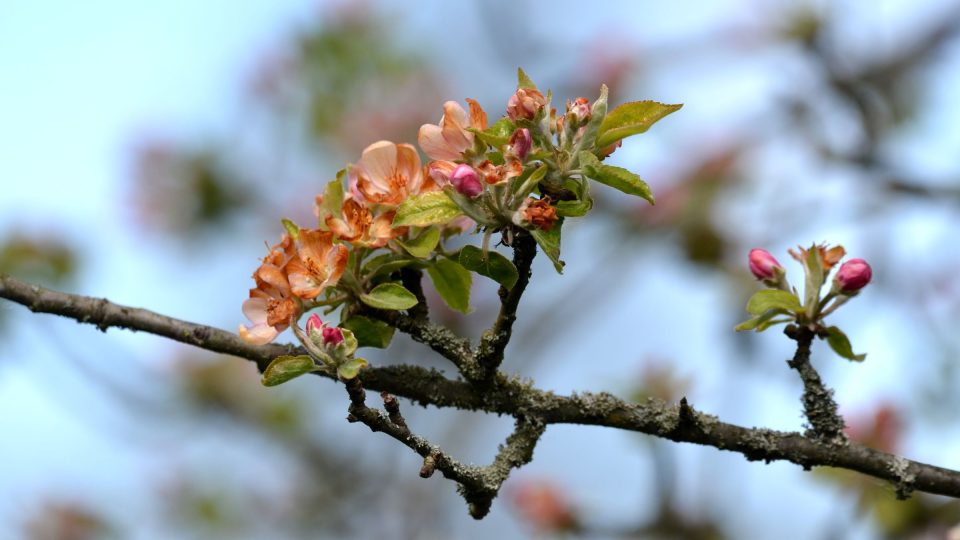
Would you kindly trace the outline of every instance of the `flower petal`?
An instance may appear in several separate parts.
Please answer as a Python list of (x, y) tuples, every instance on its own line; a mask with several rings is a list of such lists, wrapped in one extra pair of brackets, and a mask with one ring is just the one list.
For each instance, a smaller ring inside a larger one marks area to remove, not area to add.
[(267, 308), (268, 302), (265, 298), (261, 298), (250, 298), (244, 301), (242, 305), (242, 310), (244, 314), (252, 323), (256, 324), (265, 323), (267, 319)]
[(444, 117), (441, 125), (443, 138), (450, 150), (455, 151), (459, 154), (468, 148), (473, 144), (473, 134), (467, 131), (468, 123), (468, 119), (466, 111), (456, 102), (449, 101), (444, 104)]
[(420, 147), (426, 155), (433, 159), (440, 160), (451, 160), (460, 158), (460, 152), (454, 150), (449, 147), (443, 136), (441, 126), (429, 124), (425, 124), (421, 126), (418, 135), (418, 143)]
[(405, 179), (406, 195), (418, 194), (422, 181), (422, 174), (420, 158), (416, 148), (409, 144), (398, 144), (396, 147), (396, 167), (395, 171)]
[(238, 334), (244, 342), (254, 345), (263, 345), (271, 342), (280, 334), (275, 328), (265, 324), (258, 324), (248, 327), (240, 324)]
[(467, 97), (466, 101), (468, 102), (470, 110), (470, 123), (471, 127), (481, 130), (486, 130), (488, 126), (488, 118), (486, 113), (477, 101)]
[(393, 173), (397, 165), (397, 147), (393, 142), (382, 140), (369, 145), (362, 153), (362, 157), (358, 165), (362, 170), (359, 174), (365, 177), (370, 181), (383, 190), (388, 191), (390, 185), (388, 180)]

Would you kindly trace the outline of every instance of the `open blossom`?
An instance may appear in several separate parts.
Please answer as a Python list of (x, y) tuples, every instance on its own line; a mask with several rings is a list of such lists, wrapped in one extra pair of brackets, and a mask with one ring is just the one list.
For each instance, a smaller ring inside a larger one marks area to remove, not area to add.
[(333, 233), (325, 231), (302, 229), (300, 233), (300, 247), (297, 251), (298, 256), (290, 261), (287, 266), (287, 273), (291, 291), (300, 298), (311, 299), (321, 294), (325, 288), (336, 285), (347, 264), (348, 254), (347, 248), (341, 244), (334, 244)]
[(269, 254), (263, 259), (260, 267), (254, 272), (253, 277), (257, 286), (249, 291), (249, 298), (243, 303), (242, 310), (252, 324), (248, 326), (240, 324), (239, 335), (245, 342), (258, 345), (269, 343), (288, 327), (292, 317), (298, 314), (300, 305), (293, 295), (286, 274), (287, 268), (296, 256), (294, 242), (288, 234), (284, 234), (280, 243), (272, 247)]
[(474, 142), (474, 134), (466, 129), (471, 128), (482, 130), (487, 129), (487, 115), (479, 104), (475, 100), (467, 99), (470, 110), (469, 116), (459, 103), (452, 101), (445, 102), (443, 107), (444, 113), (438, 125), (426, 124), (422, 125), (418, 134), (418, 143), (422, 150), (430, 157), (437, 160), (456, 160), (461, 158), (461, 154), (472, 147)]
[(754, 249), (750, 251), (748, 259), (750, 270), (756, 278), (761, 280), (774, 278), (778, 269), (782, 271), (782, 267), (778, 261), (768, 251), (761, 249)]
[(374, 248), (385, 246), (390, 239), (405, 234), (408, 229), (404, 227), (392, 228), (392, 224), (395, 214), (394, 210), (383, 211), (374, 216), (370, 209), (357, 202), (350, 195), (343, 203), (341, 215), (328, 215), (325, 219), (325, 224), (338, 239), (359, 246)]
[(872, 277), (872, 270), (870, 266), (864, 259), (856, 258), (848, 261), (841, 265), (836, 275), (835, 280), (840, 291), (844, 293), (850, 293), (855, 292), (861, 289), (869, 283)]
[(414, 147), (408, 144), (397, 144), (387, 141), (378, 141), (365, 148), (358, 163), (351, 168), (349, 175), (350, 192), (361, 202), (397, 206), (410, 196), (437, 188), (432, 181), (424, 181), (419, 155)]

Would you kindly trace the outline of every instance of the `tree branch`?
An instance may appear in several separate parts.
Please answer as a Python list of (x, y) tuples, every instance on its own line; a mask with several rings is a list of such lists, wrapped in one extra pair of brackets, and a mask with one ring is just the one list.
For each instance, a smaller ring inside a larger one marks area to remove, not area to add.
[(513, 262), (518, 271), (519, 278), (511, 290), (501, 286), (498, 293), (501, 301), (501, 308), (497, 319), (492, 327), (485, 332), (477, 349), (476, 360), (483, 373), (483, 379), (489, 379), (497, 369), (504, 359), (504, 351), (511, 338), (513, 325), (520, 300), (532, 274), (531, 266), (537, 252), (536, 243), (532, 236), (525, 231), (520, 230), (515, 233), (513, 244)]
[[(905, 496), (914, 490), (960, 498), (960, 472), (918, 462), (875, 450), (856, 443), (828, 444), (803, 434), (737, 426), (695, 410), (684, 400), (676, 407), (657, 401), (630, 403), (605, 393), (559, 396), (496, 373), (490, 386), (481, 390), (466, 382), (450, 380), (437, 371), (414, 366), (403, 365), (364, 369), (359, 376), (365, 387), (408, 398), (422, 404), (540, 419), (544, 424), (559, 423), (596, 425), (644, 433), (678, 442), (688, 442), (741, 453), (749, 460), (788, 461), (809, 469), (816, 466), (830, 466), (852, 470), (894, 483), (900, 496)], [(106, 300), (52, 291), (0, 275), (0, 296), (24, 305), (36, 312), (52, 313), (95, 325), (102, 330), (113, 327), (144, 331), (209, 350), (253, 360), (262, 369), (277, 355), (302, 353), (296, 347), (277, 345), (254, 346), (245, 343), (235, 334), (207, 326), (182, 321), (146, 310), (113, 304)], [(333, 374), (317, 372), (321, 376), (333, 379)]]
[(419, 319), (394, 311), (380, 310), (366, 306), (362, 306), (357, 309), (357, 314), (380, 320), (409, 335), (416, 341), (426, 345), (455, 364), (463, 375), (469, 379), (477, 377), (479, 371), (468, 339), (459, 336), (446, 327), (432, 324), (426, 319)]
[(797, 349), (794, 358), (787, 362), (790, 367), (798, 371), (804, 386), (802, 400), (805, 414), (811, 425), (806, 436), (816, 438), (826, 443), (844, 444), (847, 439), (844, 433), (845, 424), (838, 411), (838, 407), (833, 398), (833, 392), (824, 385), (818, 373), (811, 363), (811, 344), (815, 334), (809, 328), (790, 325), (783, 331), (786, 335), (797, 342)]
[(388, 415), (365, 405), (365, 392), (359, 379), (353, 378), (345, 382), (350, 400), (348, 421), (365, 423), (373, 432), (382, 432), (402, 443), (425, 459), (420, 473), (422, 477), (430, 477), (434, 469), (439, 470), (446, 478), (456, 481), (459, 485), (458, 490), (468, 504), (470, 516), (480, 520), (489, 513), (492, 502), (512, 469), (518, 468), (531, 461), (534, 447), (545, 429), (545, 423), (518, 418), (515, 431), (500, 448), (492, 465), (485, 467), (467, 466), (455, 460), (425, 439), (411, 432), (399, 411), (399, 404), (394, 397), (384, 391), (381, 395)]

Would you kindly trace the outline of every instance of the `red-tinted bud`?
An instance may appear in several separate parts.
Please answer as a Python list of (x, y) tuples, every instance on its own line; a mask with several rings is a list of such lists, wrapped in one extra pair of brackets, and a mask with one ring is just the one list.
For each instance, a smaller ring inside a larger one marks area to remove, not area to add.
[(341, 329), (337, 327), (324, 327), (322, 330), (323, 343), (327, 346), (336, 346), (344, 342), (344, 338)]
[(865, 260), (857, 258), (849, 260), (841, 265), (836, 275), (835, 280), (841, 293), (850, 293), (855, 292), (861, 289), (869, 283), (872, 277), (872, 269)]
[(323, 322), (317, 314), (312, 314), (308, 319), (306, 325), (306, 332), (309, 337), (313, 332), (320, 331), (323, 327)]
[(751, 271), (756, 278), (761, 280), (774, 279), (778, 269), (782, 270), (782, 266), (768, 251), (761, 249), (752, 249), (749, 254), (749, 267)]
[(468, 165), (464, 164), (460, 164), (455, 168), (450, 176), (450, 182), (458, 192), (471, 198), (477, 197), (483, 190), (483, 185), (476, 171)]
[(535, 89), (529, 88), (520, 88), (509, 98), (506, 110), (508, 117), (512, 120), (525, 119), (530, 120), (534, 119), (537, 115), (546, 105), (546, 101), (542, 93)]
[(531, 149), (533, 142), (530, 130), (526, 128), (520, 128), (515, 130), (509, 141), (509, 152), (516, 156), (519, 160), (523, 161)]

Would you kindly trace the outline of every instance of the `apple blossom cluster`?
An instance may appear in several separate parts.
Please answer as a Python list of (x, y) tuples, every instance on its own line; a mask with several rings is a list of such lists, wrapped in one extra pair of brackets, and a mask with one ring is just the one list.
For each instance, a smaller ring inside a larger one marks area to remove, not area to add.
[(789, 249), (789, 254), (803, 266), (805, 273), (805, 289), (802, 298), (795, 287), (789, 285), (785, 270), (776, 258), (764, 249), (751, 249), (748, 258), (749, 270), (770, 289), (755, 293), (748, 302), (747, 310), (753, 317), (737, 326), (736, 330), (751, 330), (762, 331), (774, 325), (792, 323), (809, 328), (817, 335), (826, 340), (839, 355), (850, 360), (862, 361), (866, 355), (854, 354), (847, 336), (835, 326), (824, 326), (823, 319), (860, 292), (872, 280), (872, 269), (864, 259), (858, 258), (848, 260), (840, 266), (833, 278), (831, 287), (826, 294), (822, 294), (822, 289), (831, 271), (846, 253), (842, 246), (829, 247), (815, 244), (808, 248)]
[[(398, 279), (404, 269), (426, 271), (442, 299), (453, 309), (468, 312), (472, 273), (488, 277), (509, 290), (517, 280), (517, 269), (510, 260), (489, 248), (491, 235), (500, 234), (502, 243), (509, 246), (518, 235), (530, 235), (561, 272), (560, 235), (564, 219), (583, 216), (591, 210), (590, 179), (654, 202), (648, 186), (633, 172), (601, 163), (629, 136), (642, 133), (657, 121), (681, 107), (649, 101), (629, 102), (608, 111), (608, 91), (604, 85), (595, 101), (581, 97), (567, 103), (563, 114), (553, 107), (551, 92), (544, 93), (519, 69), (517, 90), (507, 99), (503, 115), (491, 124), (487, 113), (476, 100), (466, 99), (467, 107), (453, 101), (445, 102), (439, 123), (422, 125), (417, 136), (418, 149), (411, 144), (378, 141), (365, 148), (357, 162), (340, 171), (315, 199), (316, 224), (306, 228), (284, 219), (285, 232), (254, 273), (255, 284), (242, 308), (251, 324), (240, 326), (239, 335), (252, 345), (269, 343), (291, 326), (318, 366), (329, 361), (339, 368), (349, 357), (330, 353), (326, 326), (311, 317), (307, 333), (296, 326), (300, 316), (316, 308), (340, 312), (341, 342), (385, 348), (394, 329), (359, 314), (363, 309), (406, 310), (420, 302)], [(481, 235), (480, 247), (468, 244), (455, 250), (447, 245), (451, 236), (469, 232)], [(306, 359), (288, 360), (289, 365), (307, 365)], [(311, 337), (322, 327), (319, 341)]]

